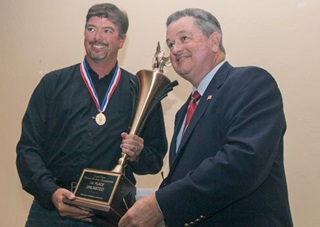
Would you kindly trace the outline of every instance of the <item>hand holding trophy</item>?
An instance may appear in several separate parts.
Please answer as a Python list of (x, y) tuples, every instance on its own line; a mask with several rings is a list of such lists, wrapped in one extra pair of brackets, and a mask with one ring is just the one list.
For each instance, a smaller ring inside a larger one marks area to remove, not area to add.
[[(136, 188), (127, 178), (124, 174), (128, 156), (122, 152), (117, 165), (110, 171), (106, 171), (86, 168), (83, 171), (75, 190), (76, 199), (71, 201), (65, 198), (64, 202), (70, 205), (73, 205), (92, 212), (98, 217), (105, 220), (109, 226), (113, 225), (116, 226), (120, 219), (135, 202)], [(174, 87), (178, 85), (177, 81), (172, 82), (164, 75), (163, 70), (164, 66), (169, 66), (170, 62), (169, 57), (166, 57), (158, 42), (152, 65), (152, 70), (140, 70), (136, 75), (138, 79), (139, 83), (136, 87), (138, 95), (138, 99), (129, 134), (139, 135), (147, 118), (154, 108)]]

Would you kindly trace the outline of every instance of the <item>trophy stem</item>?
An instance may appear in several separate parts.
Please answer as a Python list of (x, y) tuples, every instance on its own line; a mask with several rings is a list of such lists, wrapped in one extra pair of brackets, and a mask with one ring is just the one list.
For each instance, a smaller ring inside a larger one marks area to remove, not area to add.
[[(152, 111), (156, 105), (161, 101), (161, 99), (165, 97), (169, 91), (171, 91), (174, 86), (178, 85), (178, 82), (176, 81), (171, 82), (164, 74), (156, 71), (150, 70), (140, 70), (137, 75), (139, 82), (139, 97), (135, 114), (133, 120), (131, 128), (129, 134), (139, 135), (142, 128), (148, 116)], [(112, 171), (118, 173), (124, 173), (124, 170), (127, 164), (128, 155), (121, 152), (121, 157), (119, 158), (118, 163)]]
[(124, 170), (127, 164), (127, 161), (128, 155), (124, 153), (121, 153), (121, 157), (119, 158), (118, 163), (114, 168), (114, 169), (111, 170), (111, 172), (119, 173), (123, 174), (121, 173), (124, 173)]

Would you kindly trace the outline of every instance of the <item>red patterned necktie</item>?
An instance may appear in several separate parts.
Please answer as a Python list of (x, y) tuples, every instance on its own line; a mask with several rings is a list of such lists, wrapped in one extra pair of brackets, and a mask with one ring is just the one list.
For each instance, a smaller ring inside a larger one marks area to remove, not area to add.
[(183, 135), (188, 126), (190, 121), (197, 106), (197, 102), (200, 98), (201, 96), (198, 91), (195, 91), (192, 96), (188, 106), (187, 115), (184, 127), (183, 133)]

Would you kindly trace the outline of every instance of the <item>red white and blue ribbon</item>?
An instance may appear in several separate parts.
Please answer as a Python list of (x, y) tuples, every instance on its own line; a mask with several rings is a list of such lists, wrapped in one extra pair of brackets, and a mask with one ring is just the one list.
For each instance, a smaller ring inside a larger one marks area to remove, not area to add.
[(99, 112), (101, 113), (105, 111), (109, 101), (111, 97), (117, 86), (121, 76), (121, 70), (119, 66), (116, 67), (112, 80), (109, 86), (102, 104), (100, 105), (99, 99), (95, 89), (91, 78), (86, 65), (85, 58), (80, 65), (80, 71), (83, 79), (94, 101), (98, 111)]

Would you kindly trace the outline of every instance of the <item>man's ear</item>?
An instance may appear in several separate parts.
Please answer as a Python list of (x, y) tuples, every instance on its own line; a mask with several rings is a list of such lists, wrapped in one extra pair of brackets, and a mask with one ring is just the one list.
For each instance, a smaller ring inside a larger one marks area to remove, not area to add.
[(121, 37), (120, 38), (120, 42), (119, 49), (121, 49), (124, 45), (127, 35), (125, 34)]
[(210, 36), (209, 38), (212, 46), (212, 50), (215, 52), (218, 52), (221, 40), (221, 35), (217, 32), (213, 32)]

